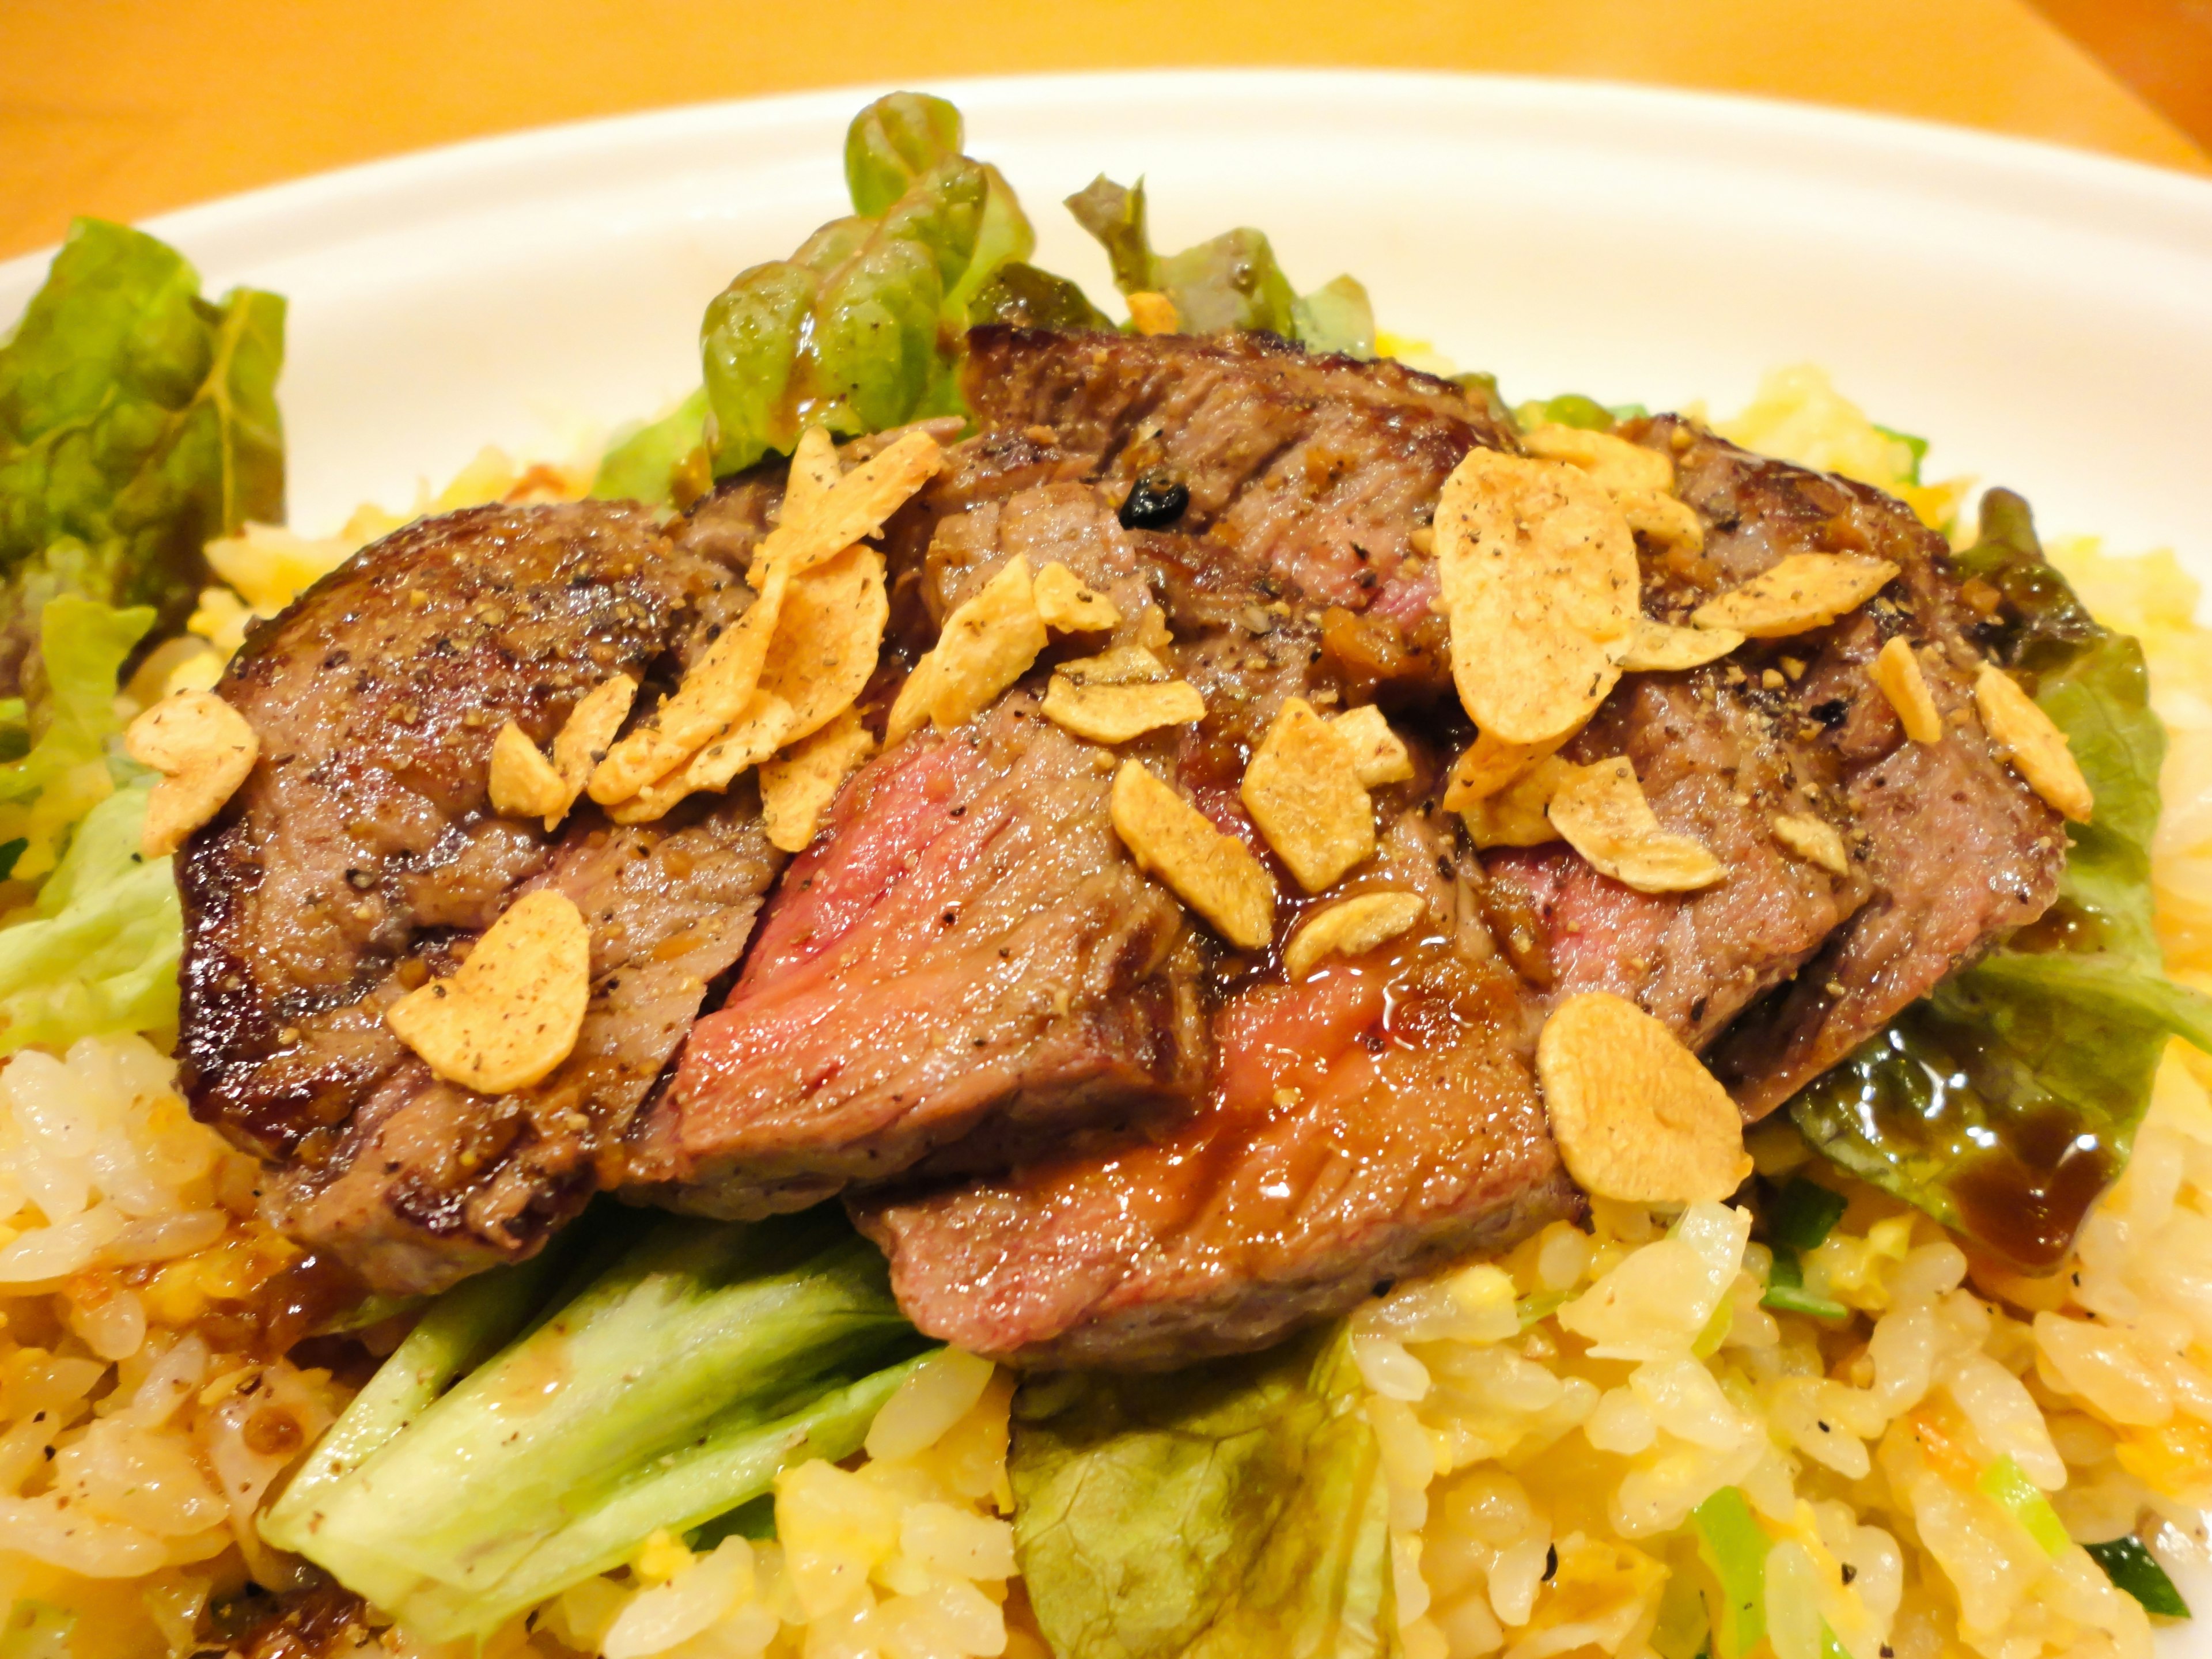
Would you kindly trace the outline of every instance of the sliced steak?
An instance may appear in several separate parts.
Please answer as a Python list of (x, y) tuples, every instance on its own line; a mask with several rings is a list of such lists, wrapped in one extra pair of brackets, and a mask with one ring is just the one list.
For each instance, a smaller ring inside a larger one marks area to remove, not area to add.
[[(1386, 686), (1395, 698), (1429, 702), (1449, 693), (1448, 641), (1431, 604), (1438, 591), (1434, 563), (1420, 554), (1441, 483), (1471, 447), (1515, 447), (1512, 433), (1461, 386), (1388, 363), (1310, 355), (1265, 335), (1216, 338), (1043, 333), (993, 327), (974, 331), (963, 385), (982, 431), (948, 453), (948, 468), (927, 494), (927, 512), (908, 520), (908, 556), (892, 556), (938, 621), (960, 596), (946, 580), (981, 568), (973, 549), (1000, 537), (987, 515), (1005, 512), (1011, 527), (1031, 510), (1016, 503), (1033, 491), (1066, 504), (1077, 485), (1126, 520), (1129, 554), (1177, 635), (1297, 630), (1328, 678), (1364, 702)], [(1141, 479), (1152, 492), (1152, 511), (1131, 498)]]
[[(1247, 753), (1289, 695), (1342, 700), (1322, 645), (1321, 616), (1336, 597), (1361, 605), (1404, 560), (1446, 474), (1471, 445), (1502, 435), (1458, 386), (1388, 366), (1310, 357), (1282, 344), (984, 331), (975, 334), (968, 383), (984, 430), (949, 452), (945, 471), (889, 530), (896, 644), (911, 656), (929, 647), (941, 622), (1013, 557), (1065, 566), (1112, 599), (1122, 620), (1113, 633), (1061, 641), (1022, 690), (956, 734), (921, 733), (863, 769), (774, 901), (739, 987), (694, 1036), (675, 1080), (634, 1135), (634, 1179), (654, 1200), (733, 1216), (797, 1206), (856, 1182), (1006, 1166), (1083, 1135), (1188, 1114), (1207, 1079), (1207, 940), (1194, 937), (1173, 897), (1139, 873), (1111, 829), (1107, 802), (1114, 765), (1133, 754), (1174, 776), (1222, 823), (1248, 835), (1235, 790)], [(1052, 662), (1148, 637), (1159, 608), (1177, 637), (1161, 653), (1208, 699), (1206, 722), (1109, 751), (1074, 739), (1037, 719), (1035, 697)], [(734, 562), (769, 520), (777, 483), (766, 472), (731, 485), (696, 514), (687, 537)], [(1170, 529), (1125, 527), (1120, 511), (1134, 462), (1188, 471), (1190, 502)], [(1267, 441), (1235, 441), (1237, 422), (1265, 418)]]
[(922, 1330), (972, 1352), (1028, 1366), (1168, 1370), (1203, 1357), (1264, 1346), (1302, 1323), (1346, 1311), (1384, 1281), (1513, 1242), (1550, 1219), (1579, 1214), (1582, 1200), (1561, 1168), (1530, 1070), (1534, 1028), (1522, 984), (1485, 946), (1468, 884), (1418, 822), (1391, 836), (1395, 855), (1370, 878), (1426, 894), (1431, 924), (1358, 962), (1335, 963), (1298, 986), (1267, 981), (1231, 995), (1212, 1019), (1218, 1060), (1204, 1109), (1164, 1133), (1084, 1157), (1058, 1158), (946, 1191), (860, 1195), (848, 1201), (860, 1225), (886, 1249), (900, 1305)]
[(1759, 994), (1790, 977), (1864, 900), (1871, 884), (1859, 864), (1838, 876), (1789, 853), (1771, 835), (1775, 816), (1822, 817), (1815, 775), (1767, 695), (1729, 684), (1724, 669), (1630, 676), (1565, 751), (1581, 764), (1626, 755), (1663, 829), (1697, 838), (1728, 870), (1720, 884), (1688, 895), (1642, 894), (1603, 874), (1563, 845), (1492, 854), (1486, 860), (1500, 917), (1533, 916), (1542, 943), (1540, 964), (1523, 956), (1523, 966), (1558, 994), (1601, 988), (1628, 998), (1667, 1023), (1686, 1045), (1702, 1048)]
[(1459, 385), (1384, 362), (1313, 355), (1264, 334), (1217, 337), (1043, 334), (992, 327), (973, 331), (965, 387), (980, 423), (1006, 434), (1048, 428), (1058, 456), (1079, 459), (1082, 476), (1104, 484), (1119, 505), (1146, 475), (1158, 475), (1188, 492), (1176, 529), (1235, 550), (1258, 571), (1312, 602), (1364, 609), (1413, 552), (1414, 532), (1427, 524), (1442, 483), (1471, 447), (1518, 447), (1509, 428)]
[[(219, 690), (260, 734), (261, 758), (246, 784), (179, 860), (186, 926), (179, 1052), (194, 1114), (277, 1164), (268, 1201), (280, 1224), (389, 1291), (432, 1290), (485, 1266), (528, 1255), (594, 1190), (620, 1176), (622, 1133), (714, 979), (734, 964), (777, 866), (749, 797), (701, 801), (659, 824), (617, 830), (586, 804), (556, 833), (491, 814), (486, 795), (490, 745), (507, 719), (546, 743), (582, 695), (614, 672), (666, 678), (750, 597), (724, 564), (672, 544), (643, 508), (596, 504), (478, 509), (417, 524), (364, 550), (247, 642)], [(445, 970), (523, 890), (550, 885), (574, 897), (592, 926), (593, 990), (582, 1035), (572, 1057), (535, 1088), (495, 1100), (440, 1082), (384, 1025), (382, 1010), (406, 990)]]
[[(1972, 714), (1973, 621), (1944, 543), (1899, 502), (1871, 488), (1747, 453), (1672, 416), (1626, 429), (1676, 459), (1679, 492), (1709, 526), (1703, 551), (1666, 550), (1644, 556), (1646, 610), (1671, 620), (1793, 554), (1849, 552), (1887, 558), (1901, 574), (1871, 605), (1829, 628), (1735, 653), (1727, 663), (1680, 675), (1632, 675), (1566, 752), (1577, 761), (1630, 755), (1663, 826), (1699, 836), (1729, 868), (1727, 880), (1699, 893), (1674, 896), (1631, 893), (1560, 846), (1492, 855), (1493, 921), (1530, 969), (1559, 992), (1600, 987), (1634, 998), (1707, 1056), (1750, 1116), (1765, 1115), (2008, 930), (2033, 919), (2051, 900), (2065, 846), (2057, 817), (2004, 763)], [(1869, 671), (1883, 642), (1900, 635), (1915, 642), (1946, 728), (1939, 743), (1910, 743)], [(1851, 856), (1850, 872), (1837, 878), (1787, 854), (1771, 838), (1771, 820), (1784, 814), (1820, 817), (1842, 831)]]
[(879, 1181), (915, 1168), (990, 1169), (1164, 1106), (1181, 1109), (1206, 1073), (1196, 950), (1180, 906), (1127, 858), (1109, 821), (1109, 772), (1096, 764), (1096, 750), (1043, 721), (1032, 698), (1016, 695), (957, 732), (919, 734), (859, 773), (836, 801), (830, 832), (793, 864), (730, 1000), (696, 1029), (674, 1080), (635, 1139), (631, 1175), (657, 1202), (736, 1218), (805, 1206), (854, 1182)]

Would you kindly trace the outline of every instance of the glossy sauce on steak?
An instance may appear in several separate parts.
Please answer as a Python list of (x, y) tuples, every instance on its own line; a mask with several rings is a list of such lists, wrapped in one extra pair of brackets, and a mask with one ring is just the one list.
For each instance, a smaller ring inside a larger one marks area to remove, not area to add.
[(1416, 811), (1387, 841), (1384, 861), (1365, 881), (1421, 893), (1430, 906), (1425, 921), (1393, 945), (1291, 985), (1270, 973), (1222, 998), (1212, 1022), (1217, 1063), (1208, 1099), (1182, 1124), (1109, 1151), (1047, 1161), (948, 1190), (854, 1200), (855, 1219), (886, 1249), (900, 1305), (922, 1330), (973, 1352), (1029, 1365), (1168, 1370), (1201, 1358), (1263, 1346), (1310, 1320), (1344, 1312), (1391, 1279), (1510, 1242), (1583, 1207), (1552, 1143), (1530, 1066), (1536, 1026), (1519, 980), (1486, 949), (1472, 891)]
[[(747, 796), (709, 800), (655, 824), (617, 830), (586, 803), (556, 832), (492, 814), (487, 795), (489, 746), (509, 718), (543, 744), (592, 686), (619, 671), (645, 677), (692, 653), (749, 596), (726, 567), (672, 544), (642, 508), (592, 504), (474, 510), (413, 526), (364, 550), (248, 641), (218, 690), (260, 734), (260, 761), (220, 817), (195, 837), (178, 863), (187, 922), (179, 1050), (194, 1115), (279, 1164), (267, 1201), (288, 1232), (339, 1257), (381, 1290), (425, 1291), (529, 1252), (622, 1170), (621, 1136), (714, 980), (734, 963), (778, 865)], [(592, 927), (592, 995), (576, 1051), (540, 1085), (495, 1100), (440, 1080), (389, 1031), (382, 1011), (400, 994), (449, 968), (520, 893), (543, 885), (572, 896)]]

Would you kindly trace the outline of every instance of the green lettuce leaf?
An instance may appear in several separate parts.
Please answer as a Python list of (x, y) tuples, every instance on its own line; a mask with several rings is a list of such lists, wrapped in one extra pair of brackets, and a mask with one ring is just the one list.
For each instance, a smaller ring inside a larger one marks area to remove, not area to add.
[(1989, 650), (2064, 732), (2095, 797), (2092, 821), (2068, 826), (2069, 856), (2051, 912), (1975, 966), (1954, 976), (1790, 1103), (1794, 1121), (1831, 1159), (1921, 1207), (2019, 1267), (2043, 1271), (2057, 1266), (2087, 1206), (2124, 1166), (2166, 1040), (2177, 1035), (2212, 1053), (2212, 1000), (2166, 978), (2153, 922), (2149, 847), (2158, 818), (2165, 732), (2149, 706), (2148, 673), (2137, 641), (2100, 628), (2042, 554), (2025, 501), (1996, 489), (1984, 500), (1981, 538), (1956, 557), (1961, 574), (1994, 586), (2004, 601)]
[(121, 669), (155, 617), (148, 606), (118, 611), (90, 599), (68, 593), (46, 601), (41, 616), (31, 697), (23, 704), (20, 732), (27, 750), (0, 768), (0, 849), (21, 842), (9, 857), (9, 872), (19, 879), (37, 879), (52, 871), (71, 825), (114, 787), (118, 771), (134, 775), (137, 769), (109, 755), (109, 742), (121, 728), (114, 702)]
[(1016, 1539), (1024, 1581), (1043, 1632), (1059, 1659), (1352, 1659), (1395, 1650), (1386, 1485), (1342, 1326), (1319, 1330), (1267, 1353), (1219, 1361), (1158, 1376), (1070, 1374), (1029, 1382), (1017, 1398), (1009, 1470), (1017, 1500)]
[(1125, 295), (1145, 291), (1163, 294), (1175, 304), (1179, 327), (1194, 334), (1264, 330), (1315, 349), (1370, 358), (1375, 353), (1373, 312), (1363, 285), (1344, 275), (1302, 298), (1295, 294), (1263, 232), (1241, 227), (1172, 255), (1158, 256), (1150, 245), (1144, 181), (1126, 188), (1102, 175), (1065, 203), (1072, 215), (1105, 248), (1116, 286)]
[(173, 248), (122, 225), (79, 219), (0, 356), (0, 690), (18, 687), (47, 599), (73, 592), (114, 605), (153, 606), (166, 632), (181, 624), (206, 576), (205, 541), (236, 531), (246, 520), (282, 520), (284, 462), (275, 387), (283, 355), (284, 302), (274, 295), (240, 288), (216, 305), (199, 298), (198, 273)]
[(706, 448), (708, 398), (703, 387), (693, 392), (668, 414), (617, 437), (602, 458), (589, 493), (599, 499), (629, 500), (685, 507), (711, 484), (711, 470)]
[(744, 270), (708, 306), (701, 334), (714, 471), (718, 476), (744, 468), (769, 453), (787, 452), (806, 425), (819, 423), (846, 437), (958, 409), (954, 368), (977, 299), (1000, 268), (1032, 252), (1035, 234), (999, 171), (962, 155), (959, 112), (943, 100), (902, 92), (870, 105), (849, 129), (845, 160), (855, 216), (824, 225), (789, 258)]
[(34, 1044), (63, 1048), (81, 1037), (171, 1028), (177, 1018), (177, 970), (182, 947), (180, 909), (168, 858), (146, 861), (137, 848), (150, 786), (137, 785), (118, 791), (92, 808), (79, 827), (66, 855), (39, 892), (34, 917), (0, 929), (0, 1055)]
[(417, 1633), (435, 1641), (484, 1637), (526, 1608), (629, 1558), (654, 1530), (690, 1531), (757, 1499), (791, 1462), (850, 1455), (926, 1346), (891, 1299), (883, 1257), (830, 1208), (752, 1224), (599, 1213), (555, 1241), (577, 1263), (537, 1263), (465, 1283), (441, 1298), (331, 1430), (260, 1525), (269, 1541), (306, 1556)]
[(1110, 331), (1114, 325), (1076, 283), (1021, 261), (1010, 261), (1000, 267), (977, 295), (970, 312), (972, 323), (1000, 323), (1022, 328), (1063, 331)]

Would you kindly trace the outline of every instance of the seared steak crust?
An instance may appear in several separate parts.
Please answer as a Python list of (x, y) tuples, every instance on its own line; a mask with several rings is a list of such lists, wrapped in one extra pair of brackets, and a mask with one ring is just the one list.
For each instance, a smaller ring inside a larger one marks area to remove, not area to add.
[(1159, 471), (1188, 491), (1188, 503), (1172, 531), (1182, 538), (1202, 538), (1207, 556), (1180, 561), (1187, 582), (1234, 590), (1238, 603), (1297, 597), (1311, 608), (1375, 609), (1404, 625), (1419, 622), (1436, 589), (1433, 566), (1414, 554), (1414, 535), (1429, 523), (1440, 486), (1470, 447), (1518, 448), (1512, 432), (1460, 386), (1387, 362), (1311, 355), (1266, 334), (1220, 337), (1037, 334), (993, 326), (974, 331), (963, 385), (985, 433), (937, 494), (947, 506), (1001, 493), (985, 481), (995, 476), (1021, 486), (1077, 477), (1098, 483), (1118, 507), (1141, 477)]
[[(2052, 901), (2066, 847), (2061, 820), (2006, 763), (1975, 714), (1971, 685), (1981, 659), (1969, 632), (1976, 622), (1943, 541), (1897, 501), (1864, 485), (1749, 454), (1680, 421), (1662, 418), (1644, 428), (1644, 440), (1677, 451), (1680, 495), (1714, 526), (1705, 556), (1730, 586), (1794, 552), (1869, 552), (1899, 565), (1901, 575), (1870, 607), (1804, 641), (1807, 671), (1783, 691), (1777, 723), (1796, 726), (1799, 776), (1817, 785), (1820, 811), (1846, 829), (1868, 895), (1788, 985), (1778, 987), (1721, 1037), (1710, 1060), (1752, 1118), (1768, 1113), (2009, 931), (2036, 919)], [(1912, 641), (1945, 728), (1934, 744), (1908, 742), (1869, 670), (1883, 642), (1900, 635)]]
[[(617, 831), (586, 805), (556, 833), (491, 814), (486, 794), (490, 744), (507, 719), (546, 743), (586, 691), (617, 671), (643, 676), (684, 658), (747, 597), (723, 566), (672, 547), (642, 508), (593, 503), (557, 507), (480, 508), (416, 525), (363, 551), (249, 641), (219, 690), (259, 732), (262, 759), (222, 817), (195, 837), (179, 865), (187, 923), (179, 1054), (194, 1114), (282, 1166), (269, 1201), (282, 1224), (386, 1289), (424, 1290), (530, 1251), (605, 1179), (622, 1133), (714, 977), (733, 963), (777, 865), (746, 799), (713, 803), (656, 825)], [(494, 1101), (438, 1082), (383, 1024), (382, 1010), (407, 988), (442, 970), (523, 890), (543, 884), (569, 893), (592, 924), (594, 994), (576, 1054), (535, 1089)]]

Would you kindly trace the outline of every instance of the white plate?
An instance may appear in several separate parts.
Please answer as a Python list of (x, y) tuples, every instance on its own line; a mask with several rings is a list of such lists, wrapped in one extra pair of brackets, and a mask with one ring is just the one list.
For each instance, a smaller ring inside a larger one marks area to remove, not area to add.
[[(1934, 466), (2021, 488), (2051, 530), (2104, 532), (2120, 550), (2172, 545), (2212, 576), (2212, 520), (2203, 495), (2212, 369), (2212, 185), (2174, 173), (1960, 131), (1766, 103), (1595, 85), (1437, 76), (1204, 72), (980, 81), (944, 88), (969, 115), (970, 150), (1003, 165), (1041, 229), (1041, 259), (1109, 295), (1103, 260), (1054, 204), (1100, 171), (1148, 177), (1158, 240), (1172, 246), (1242, 222), (1266, 228), (1301, 286), (1350, 268), (1370, 284), (1386, 327), (1431, 339), (1463, 366), (1493, 369), (1513, 397), (1573, 388), (1613, 401), (1740, 403), (1765, 368), (1817, 360), (1884, 422), (1935, 437)], [(285, 382), (295, 523), (327, 528), (365, 497), (404, 505), (420, 478), (447, 475), (489, 441), (543, 450), (576, 428), (643, 415), (696, 384), (696, 327), (705, 302), (738, 268), (779, 254), (842, 210), (841, 136), (866, 91), (846, 91), (570, 125), (379, 163), (167, 216), (149, 227), (186, 249), (213, 286), (252, 281), (293, 300)], [(13, 316), (44, 269), (41, 255), (0, 265), (0, 317)]]
[[(1002, 165), (1040, 228), (1040, 261), (1110, 295), (1103, 259), (1054, 204), (1101, 172), (1147, 178), (1158, 241), (1174, 247), (1240, 222), (1264, 227), (1300, 287), (1349, 269), (1370, 284), (1383, 325), (1498, 375), (1510, 397), (1578, 390), (1613, 402), (1741, 404), (1766, 368), (1813, 360), (1887, 424), (1932, 436), (1931, 466), (2025, 490), (2048, 531), (2104, 532), (2118, 550), (2171, 545), (2212, 582), (2212, 526), (2203, 482), (2212, 471), (2212, 183), (2131, 164), (1952, 130), (1748, 100), (1544, 81), (1370, 73), (1195, 72), (981, 81), (940, 87), (968, 115), (969, 151)], [(490, 442), (538, 452), (659, 407), (697, 384), (696, 325), (706, 302), (738, 268), (785, 253), (820, 222), (846, 210), (840, 163), (844, 126), (871, 88), (574, 125), (379, 163), (163, 216), (147, 227), (185, 249), (214, 288), (246, 281), (292, 300), (284, 401), (295, 526), (327, 530), (364, 498), (401, 506)], [(0, 264), (0, 318), (13, 318), (44, 272), (46, 254)], [(2212, 1653), (2211, 1626), (2165, 1637), (2162, 1651)], [(2209, 1579), (2185, 1585), (2200, 1607), (2212, 1607)]]

